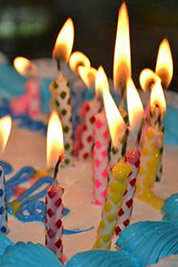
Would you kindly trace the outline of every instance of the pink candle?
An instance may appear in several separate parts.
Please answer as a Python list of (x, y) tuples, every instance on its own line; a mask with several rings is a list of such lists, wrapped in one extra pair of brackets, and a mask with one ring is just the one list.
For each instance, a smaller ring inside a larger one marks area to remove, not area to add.
[(45, 224), (46, 229), (45, 244), (48, 248), (54, 252), (60, 260), (62, 260), (61, 259), (63, 255), (63, 245), (62, 241), (63, 229), (62, 220), (64, 209), (62, 201), (62, 196), (64, 192), (64, 189), (58, 186), (53, 182), (52, 186), (47, 188), (47, 194), (45, 200), (46, 207)]
[(26, 82), (25, 86), (25, 90), (27, 97), (27, 113), (31, 118), (35, 118), (39, 115), (40, 111), (41, 104), (40, 91), (40, 84), (38, 80), (36, 79), (30, 79)]
[(101, 105), (100, 101), (98, 99), (94, 98), (92, 101), (88, 101), (87, 103), (85, 117), (83, 127), (81, 142), (82, 147), (81, 148), (79, 152), (79, 158), (85, 160), (92, 156), (92, 149), (94, 144), (94, 140), (93, 136), (95, 121), (95, 115), (99, 112)]
[(94, 202), (95, 204), (102, 205), (105, 203), (106, 197), (106, 192), (108, 184), (109, 163), (108, 158), (108, 148), (110, 139), (109, 137), (109, 133), (105, 112), (101, 112), (96, 115), (95, 116), (95, 124), (94, 135), (95, 143), (93, 151), (94, 167), (93, 165), (94, 186), (94, 190), (93, 194)]

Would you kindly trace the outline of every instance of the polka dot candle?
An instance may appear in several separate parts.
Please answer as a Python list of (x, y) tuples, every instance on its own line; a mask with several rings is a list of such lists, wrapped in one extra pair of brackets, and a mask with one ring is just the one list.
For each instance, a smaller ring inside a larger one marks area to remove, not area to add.
[(7, 207), (6, 198), (5, 183), (5, 179), (4, 172), (1, 166), (0, 169), (0, 231), (4, 233), (7, 233)]
[(71, 105), (71, 101), (70, 92), (69, 88), (67, 84), (67, 81), (63, 76), (61, 72), (59, 72), (59, 79), (55, 81), (54, 80), (50, 86), (51, 96), (51, 108), (57, 110), (61, 120), (63, 128), (64, 140), (65, 147), (64, 145), (65, 153), (65, 159), (61, 165), (61, 166), (65, 166), (71, 164), (73, 160), (73, 137), (72, 124)]
[(81, 141), (81, 148), (79, 152), (79, 159), (83, 160), (87, 160), (88, 159), (92, 156), (92, 152), (94, 144), (94, 137), (93, 137), (95, 122), (95, 115), (99, 112), (101, 105), (100, 101), (96, 98), (94, 98), (94, 99), (85, 103), (86, 107), (86, 111), (83, 125)]
[(99, 113), (95, 116), (95, 124), (94, 135), (95, 143), (93, 151), (94, 167), (93, 165), (94, 186), (93, 199), (94, 197), (94, 203), (98, 205), (102, 205), (105, 203), (106, 197), (106, 193), (108, 181), (109, 164), (108, 157), (109, 136), (109, 132), (107, 124), (106, 117), (104, 111)]

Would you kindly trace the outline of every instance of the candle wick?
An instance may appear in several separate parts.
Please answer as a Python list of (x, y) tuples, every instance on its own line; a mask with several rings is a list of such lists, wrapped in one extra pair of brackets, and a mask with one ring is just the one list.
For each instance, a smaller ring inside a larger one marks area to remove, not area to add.
[(129, 133), (129, 129), (127, 126), (125, 133), (123, 137), (123, 144), (121, 153), (122, 157), (125, 156), (126, 151), (127, 147), (127, 142)]
[(60, 70), (60, 61), (61, 60), (57, 59), (57, 66), (59, 72)]
[(55, 166), (53, 180), (53, 182), (56, 182), (57, 178), (58, 170), (59, 170), (59, 166), (62, 161), (64, 157), (63, 153), (62, 155), (60, 155), (58, 160)]
[(138, 133), (137, 137), (137, 141), (136, 142), (137, 146), (139, 147), (141, 139), (144, 122), (144, 119), (142, 119)]

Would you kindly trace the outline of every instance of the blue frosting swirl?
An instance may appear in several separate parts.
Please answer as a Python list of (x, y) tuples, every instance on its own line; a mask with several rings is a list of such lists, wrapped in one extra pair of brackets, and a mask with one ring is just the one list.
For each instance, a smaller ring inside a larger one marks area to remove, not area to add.
[(3, 267), (50, 267), (48, 266), (57, 267), (61, 267), (63, 266), (53, 252), (43, 246), (43, 245), (39, 244), (35, 244), (31, 242), (26, 243), (22, 242), (18, 242), (13, 246), (8, 246), (2, 256), (0, 256), (0, 266)]
[(139, 267), (138, 263), (125, 252), (110, 251), (106, 251), (98, 250), (96, 251), (92, 250), (90, 251), (89, 251), (77, 254), (71, 258), (71, 260), (67, 263), (66, 267), (115, 267)]
[(163, 214), (164, 212), (163, 220), (174, 221), (178, 226), (178, 193), (171, 195), (170, 197), (165, 200), (165, 203), (163, 207), (162, 208)]

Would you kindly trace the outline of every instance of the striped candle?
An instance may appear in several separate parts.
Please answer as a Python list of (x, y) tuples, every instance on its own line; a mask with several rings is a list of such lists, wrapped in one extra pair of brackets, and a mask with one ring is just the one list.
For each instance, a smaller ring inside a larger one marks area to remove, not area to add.
[(64, 192), (64, 189), (54, 184), (54, 182), (53, 182), (52, 186), (47, 188), (47, 194), (45, 200), (46, 209), (45, 220), (46, 235), (45, 236), (45, 244), (49, 249), (53, 251), (60, 260), (63, 258), (63, 245), (62, 240), (63, 230), (62, 219), (64, 211), (64, 207), (62, 201), (62, 196)]

